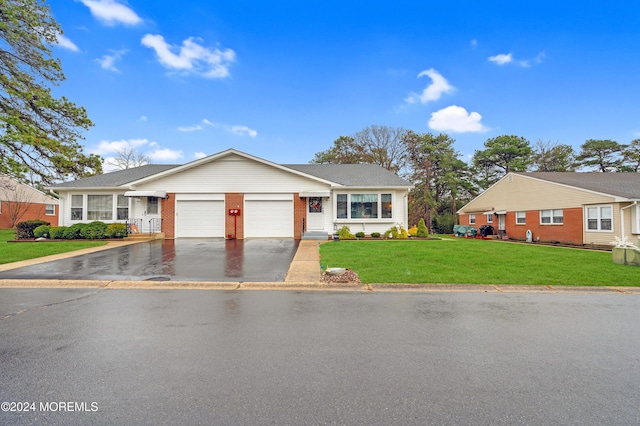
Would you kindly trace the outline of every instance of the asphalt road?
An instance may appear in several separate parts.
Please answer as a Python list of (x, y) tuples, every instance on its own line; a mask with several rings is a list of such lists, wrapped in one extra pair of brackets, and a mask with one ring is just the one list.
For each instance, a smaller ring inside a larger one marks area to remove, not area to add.
[(0, 424), (195, 424), (237, 425), (272, 424), (533, 425), (635, 425), (640, 424), (640, 296), (627, 294), (361, 293), (272, 291), (0, 289), (0, 401), (14, 402), (15, 411), (0, 412)]

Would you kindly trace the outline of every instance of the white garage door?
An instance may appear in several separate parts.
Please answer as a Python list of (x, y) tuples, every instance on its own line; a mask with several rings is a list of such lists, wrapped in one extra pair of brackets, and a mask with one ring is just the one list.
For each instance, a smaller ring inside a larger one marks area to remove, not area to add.
[(245, 215), (244, 222), (245, 238), (293, 238), (293, 224), (294, 218), (293, 205), (293, 201), (289, 200), (245, 200)]
[(211, 238), (225, 237), (225, 216), (224, 201), (199, 200), (197, 201), (178, 200), (176, 206), (176, 237)]

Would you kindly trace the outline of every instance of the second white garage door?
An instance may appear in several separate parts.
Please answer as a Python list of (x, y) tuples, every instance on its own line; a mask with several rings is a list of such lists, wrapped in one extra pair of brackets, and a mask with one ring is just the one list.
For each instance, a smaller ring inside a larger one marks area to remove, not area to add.
[(293, 204), (292, 200), (245, 200), (245, 206), (244, 229), (245, 238), (293, 238), (293, 226), (294, 219)]
[(176, 237), (181, 238), (221, 238), (225, 236), (225, 206), (224, 201), (200, 200), (180, 200), (176, 202)]

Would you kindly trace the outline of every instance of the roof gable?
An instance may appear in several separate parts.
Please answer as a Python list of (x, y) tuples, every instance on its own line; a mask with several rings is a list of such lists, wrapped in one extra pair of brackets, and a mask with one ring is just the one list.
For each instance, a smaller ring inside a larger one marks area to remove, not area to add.
[(7, 201), (24, 202), (44, 204), (58, 204), (58, 200), (44, 193), (37, 189), (22, 183), (6, 175), (0, 175), (0, 201)]
[(635, 173), (631, 172), (621, 173), (583, 172), (524, 172), (516, 174), (546, 181), (614, 196), (632, 199), (640, 199), (640, 173)]
[(123, 187), (128, 189), (141, 186), (182, 173), (189, 173), (198, 168), (217, 161), (227, 160), (235, 156), (245, 160), (253, 161), (263, 166), (271, 167), (276, 170), (315, 181), (327, 185), (363, 188), (370, 187), (396, 187), (409, 188), (413, 186), (395, 174), (375, 164), (304, 164), (282, 165), (271, 162), (234, 149), (230, 149), (181, 165), (147, 165), (125, 170), (116, 171), (63, 183), (49, 187), (56, 190), (89, 189), (106, 189)]

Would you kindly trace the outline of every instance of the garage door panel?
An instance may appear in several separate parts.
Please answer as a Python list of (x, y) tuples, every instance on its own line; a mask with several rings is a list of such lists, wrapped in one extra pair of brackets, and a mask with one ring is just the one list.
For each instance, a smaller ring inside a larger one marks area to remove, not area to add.
[(289, 200), (245, 200), (245, 212), (244, 225), (246, 238), (293, 238), (293, 223), (294, 219), (293, 208), (293, 202)]
[(181, 200), (176, 202), (176, 237), (211, 238), (221, 238), (225, 236), (225, 232), (224, 201), (198, 200)]

